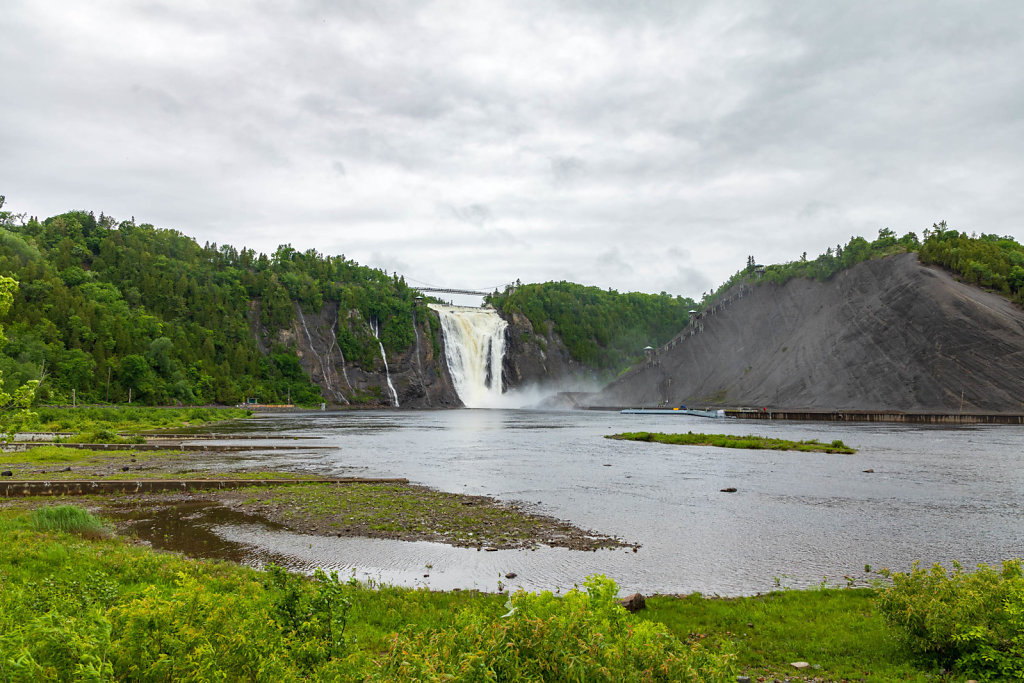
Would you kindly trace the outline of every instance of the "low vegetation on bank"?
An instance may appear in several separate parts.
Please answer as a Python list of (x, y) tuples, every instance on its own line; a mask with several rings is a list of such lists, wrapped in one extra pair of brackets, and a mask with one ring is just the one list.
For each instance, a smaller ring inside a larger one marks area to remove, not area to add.
[(684, 434), (678, 433), (672, 434), (644, 432), (631, 432), (605, 436), (610, 439), (650, 442), (678, 445), (691, 445), (746, 449), (760, 449), (848, 454), (854, 454), (856, 450), (846, 445), (840, 440), (834, 440), (828, 444), (813, 440), (796, 441), (751, 435), (739, 436), (720, 434), (709, 434), (688, 432)]
[(732, 680), (734, 661), (727, 645), (677, 637), (663, 626), (631, 616), (615, 603), (616, 584), (595, 576), (560, 599), (549, 593), (502, 596), (463, 592), (444, 593), (368, 585), (319, 571), (310, 579), (271, 566), (264, 573), (236, 565), (188, 560), (111, 540), (36, 527), (26, 514), (0, 513), (0, 573), (5, 587), (0, 593), (0, 680), (218, 680), (224, 678), (264, 680), (594, 680), (619, 681)]
[[(1019, 560), (974, 572), (914, 569), (909, 573), (883, 572), (890, 580), (873, 588), (789, 590), (742, 598), (718, 599), (697, 595), (650, 597), (646, 609), (632, 616), (617, 605), (615, 582), (598, 575), (563, 596), (519, 592), (511, 596), (369, 585), (319, 570), (313, 577), (294, 575), (271, 565), (263, 572), (228, 563), (190, 560), (110, 538), (105, 523), (79, 508), (60, 506), (30, 512), (0, 510), (0, 680), (156, 680), (250, 678), (260, 680), (460, 680), (733, 681), (739, 673), (753, 679), (903, 681), (1020, 680), (1024, 638), (1024, 583)], [(807, 662), (807, 669), (794, 669), (793, 662)]]
[(24, 431), (47, 432), (74, 432), (84, 438), (96, 435), (101, 439), (119, 434), (136, 434), (144, 432), (199, 426), (252, 416), (252, 411), (246, 409), (217, 407), (163, 408), (135, 406), (84, 406), (76, 408), (34, 408), (23, 426)]
[(951, 572), (937, 564), (926, 570), (915, 564), (909, 573), (883, 571), (893, 585), (879, 595), (878, 605), (897, 637), (916, 657), (989, 680), (1007, 680), (1024, 681), (1024, 566), (1020, 560), (1002, 562), (1000, 569), (982, 564), (972, 573), (955, 563)]

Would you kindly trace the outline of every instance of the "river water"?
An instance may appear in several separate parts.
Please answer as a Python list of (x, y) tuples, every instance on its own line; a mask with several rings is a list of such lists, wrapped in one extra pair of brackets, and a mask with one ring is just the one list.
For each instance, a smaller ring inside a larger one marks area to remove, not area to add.
[[(624, 591), (734, 595), (767, 591), (779, 585), (798, 587), (864, 574), (864, 565), (906, 570), (912, 561), (974, 564), (1024, 556), (1024, 428), (1012, 426), (930, 427), (874, 424), (763, 422), (578, 411), (449, 410), (445, 411), (387, 411), (264, 415), (232, 427), (236, 430), (319, 437), (316, 445), (336, 446), (337, 450), (226, 456), (215, 466), (276, 467), (325, 475), (398, 476), (435, 488), (529, 503), (533, 509), (641, 545), (638, 552), (626, 549), (580, 552), (561, 549), (485, 552), (432, 543), (304, 536), (241, 520), (195, 521), (215, 542), (208, 553), (258, 565), (271, 560), (304, 572), (320, 566), (380, 582), (441, 588), (566, 590), (593, 572), (613, 577)], [(755, 434), (793, 439), (842, 440), (859, 451), (853, 456), (664, 445), (606, 440), (606, 434), (645, 430)], [(150, 540), (175, 547), (175, 534), (164, 531)]]

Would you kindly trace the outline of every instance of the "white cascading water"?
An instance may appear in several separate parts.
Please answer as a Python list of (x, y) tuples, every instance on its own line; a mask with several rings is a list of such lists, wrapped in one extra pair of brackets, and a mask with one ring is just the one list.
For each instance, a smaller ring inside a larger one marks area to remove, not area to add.
[(502, 365), (505, 348), (505, 331), (508, 324), (492, 309), (428, 304), (430, 308), (439, 314), (445, 345), (445, 353), (448, 366), (457, 394), (465, 406), (471, 408), (499, 407), (502, 403)]
[(382, 358), (385, 368), (387, 384), (392, 395), (394, 407), (399, 407), (399, 402), (396, 390), (391, 380), (385, 350), (379, 336), (379, 326), (375, 321), (371, 328), (374, 336), (378, 342)]

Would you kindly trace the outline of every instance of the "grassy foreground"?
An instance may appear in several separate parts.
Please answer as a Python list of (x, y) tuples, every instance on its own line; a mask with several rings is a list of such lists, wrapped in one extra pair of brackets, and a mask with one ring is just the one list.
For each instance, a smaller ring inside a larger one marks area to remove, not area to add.
[(678, 433), (672, 434), (644, 432), (632, 432), (605, 436), (609, 439), (654, 442), (677, 445), (688, 445), (711, 446), (728, 448), (781, 450), (849, 454), (854, 454), (856, 450), (847, 446), (840, 440), (835, 440), (828, 444), (813, 440), (796, 441), (764, 437), (752, 435), (738, 436), (719, 434), (706, 434), (689, 432), (685, 434)]
[(195, 426), (252, 416), (252, 412), (247, 409), (194, 407), (188, 408), (165, 408), (126, 406), (85, 406), (76, 408), (36, 408), (24, 427), (24, 431), (63, 432), (75, 432), (83, 435), (106, 432), (137, 433), (155, 430)]
[[(435, 680), (733, 681), (741, 673), (757, 680), (965, 681), (968, 677), (1018, 681), (1017, 655), (1024, 640), (1024, 624), (1014, 611), (1021, 583), (1019, 563), (1008, 563), (1002, 570), (947, 574), (933, 568), (894, 576), (894, 586), (883, 589), (827, 589), (788, 591), (737, 599), (711, 599), (698, 596), (649, 598), (647, 610), (631, 616), (614, 603), (616, 586), (605, 577), (593, 577), (566, 595), (516, 593), (511, 596), (366, 585), (322, 572), (309, 579), (272, 567), (262, 572), (227, 563), (189, 560), (111, 539), (99, 520), (80, 509), (65, 506), (24, 513), (0, 510), (0, 680)], [(943, 614), (956, 614), (960, 631), (985, 630), (1000, 636), (984, 654), (1007, 654), (1005, 674), (971, 658), (982, 635), (937, 658), (927, 647), (941, 643)], [(995, 602), (983, 606), (987, 618), (963, 611), (979, 594)], [(921, 621), (911, 629), (900, 625), (906, 614)], [(806, 661), (811, 667), (800, 672), (790, 664)], [(1017, 630), (998, 630), (1017, 619)]]
[(549, 593), (503, 596), (366, 586), (323, 571), (308, 579), (271, 567), (266, 573), (231, 564), (188, 560), (102, 537), (94, 518), (83, 512), (19, 514), (4, 511), (0, 521), (0, 681), (67, 680), (459, 680), (732, 680), (733, 658), (725, 645), (680, 639), (659, 625), (632, 617), (614, 603), (615, 583), (600, 576), (589, 580), (584, 587), (557, 599)]

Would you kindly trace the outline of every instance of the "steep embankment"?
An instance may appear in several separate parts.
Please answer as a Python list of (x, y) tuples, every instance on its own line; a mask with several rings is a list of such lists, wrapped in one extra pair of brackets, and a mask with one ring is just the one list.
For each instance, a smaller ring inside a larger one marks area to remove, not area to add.
[[(435, 313), (423, 306), (413, 318), (414, 343), (404, 351), (374, 356), (372, 364), (363, 365), (346, 358), (337, 338), (339, 330), (359, 331), (365, 334), (374, 334), (374, 327), (365, 321), (358, 310), (347, 310), (342, 317), (337, 303), (327, 301), (317, 314), (304, 313), (299, 305), (294, 305), (295, 313), (291, 327), (270, 336), (265, 329), (254, 324), (254, 333), (262, 352), (267, 353), (275, 343), (294, 350), (305, 373), (314, 384), (318, 385), (325, 400), (338, 405), (362, 404), (394, 407), (396, 395), (399, 407), (414, 408), (456, 407), (461, 405), (443, 355), (443, 339), (439, 331)], [(424, 316), (434, 316), (433, 325), (425, 324)]]
[(504, 386), (511, 388), (532, 385), (571, 386), (583, 384), (596, 384), (599, 370), (588, 366), (573, 357), (559, 334), (554, 331), (554, 324), (548, 323), (543, 333), (537, 331), (525, 315), (518, 312), (500, 312), (508, 324), (506, 335), (506, 349), (503, 365)]
[(796, 278), (784, 284), (738, 285), (724, 295), (721, 304), (712, 307), (644, 363), (630, 370), (591, 401), (596, 405), (717, 404), (820, 410), (845, 409), (954, 412), (963, 411), (1024, 412), (1024, 311), (1001, 296), (957, 281), (946, 271), (920, 264), (916, 254), (904, 254), (860, 263), (824, 282)]

